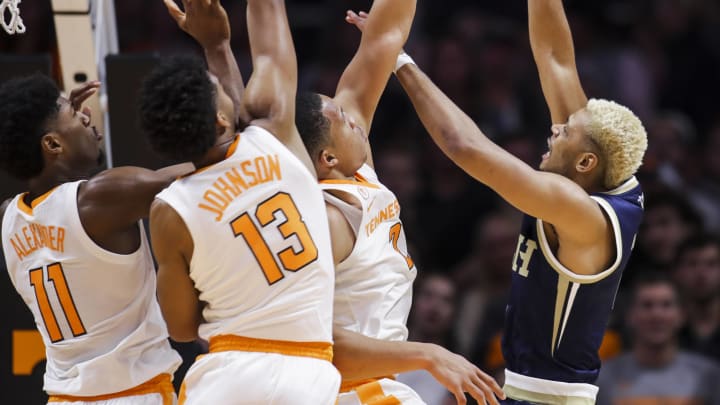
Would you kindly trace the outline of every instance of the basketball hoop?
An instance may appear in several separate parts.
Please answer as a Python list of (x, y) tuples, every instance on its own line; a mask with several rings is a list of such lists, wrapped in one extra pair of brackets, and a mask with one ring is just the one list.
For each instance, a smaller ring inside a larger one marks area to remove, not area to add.
[[(22, 0), (3, 0), (0, 4), (0, 24), (5, 31), (10, 35), (17, 34), (21, 34), (25, 32), (25, 27), (20, 14), (19, 4)], [(7, 15), (8, 11), (10, 16), (9, 20), (8, 22)]]

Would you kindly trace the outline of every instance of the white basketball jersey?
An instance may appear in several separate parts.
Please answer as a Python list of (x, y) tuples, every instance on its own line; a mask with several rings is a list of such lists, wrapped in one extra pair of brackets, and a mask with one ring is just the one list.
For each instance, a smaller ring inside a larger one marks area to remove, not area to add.
[[(335, 308), (334, 324), (367, 336), (385, 340), (407, 340), (406, 323), (412, 300), (412, 284), (418, 271), (408, 253), (405, 236), (400, 219), (400, 206), (394, 194), (378, 181), (377, 174), (367, 165), (363, 165), (356, 175), (356, 181), (326, 180), (321, 182), (321, 188), (327, 192), (337, 190), (353, 195), (362, 204), (362, 218), (356, 230), (356, 242), (350, 255), (336, 267), (336, 276), (334, 304)], [(326, 197), (327, 201), (332, 204), (335, 199)]]
[(113, 253), (97, 246), (85, 232), (80, 220), (77, 204), (78, 189), (82, 181), (63, 184), (33, 201), (30, 208), (23, 201), (24, 194), (16, 196), (7, 207), (2, 224), (2, 245), (11, 281), (31, 311), (46, 348), (47, 364), (43, 388), (50, 394), (81, 396), (94, 396), (122, 391), (139, 385), (162, 373), (173, 374), (182, 359), (169, 345), (167, 330), (156, 299), (156, 273), (145, 233), (140, 221), (141, 245), (137, 251), (126, 255)]
[(200, 294), (199, 299), (206, 303), (203, 313), (205, 322), (199, 327), (199, 335), (205, 339), (218, 335), (229, 334), (261, 339), (296, 341), (332, 342), (332, 301), (334, 277), (328, 222), (322, 194), (315, 178), (301, 161), (268, 131), (251, 125), (239, 134), (226, 159), (176, 181), (156, 197), (171, 205), (185, 222), (194, 244), (189, 274)]

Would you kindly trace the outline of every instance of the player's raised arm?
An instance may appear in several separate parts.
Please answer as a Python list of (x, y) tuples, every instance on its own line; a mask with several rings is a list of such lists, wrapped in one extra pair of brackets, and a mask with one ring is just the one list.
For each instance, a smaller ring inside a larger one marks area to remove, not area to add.
[(294, 122), (294, 99), (297, 89), (297, 61), (286, 14), (284, 0), (249, 0), (247, 8), (247, 22), (253, 69), (245, 94), (244, 104), (255, 124), (266, 128), (284, 142), (292, 137)]
[(333, 362), (346, 380), (355, 380), (371, 378), (381, 375), (390, 375), (410, 371), (424, 369), (431, 373), (436, 380), (447, 388), (455, 397), (458, 404), (465, 404), (465, 391), (481, 403), (498, 404), (496, 397), (504, 399), (505, 395), (494, 379), (483, 372), (464, 358), (447, 350), (440, 346), (428, 343), (401, 341), (389, 341), (376, 339), (335, 326), (333, 330), (334, 344), (334, 357)]
[[(362, 33), (361, 42), (356, 53), (341, 77), (336, 90), (335, 101), (353, 116), (364, 130), (369, 134), (372, 121), (377, 105), (395, 65), (396, 59), (408, 37), (414, 16), (416, 5), (416, 0), (375, 0), (370, 11)], [(349, 19), (352, 12), (348, 12)]]
[[(148, 217), (151, 204), (156, 194), (166, 187), (175, 179), (194, 170), (194, 166), (190, 163), (186, 163), (163, 168), (156, 171), (138, 167), (123, 167), (108, 169), (91, 178), (81, 186), (78, 192), (78, 207), (83, 225), (87, 233), (97, 241), (102, 243), (106, 236), (135, 225), (139, 219)], [(69, 96), (69, 108), (73, 109), (76, 114), (85, 114), (87, 126), (90, 121), (90, 111), (82, 106), (83, 102), (96, 91), (99, 86), (99, 82), (91, 82), (74, 89)]]
[(570, 28), (563, 7), (562, 0), (528, 0), (528, 7), (530, 42), (533, 54), (538, 70), (544, 95), (550, 111), (553, 125), (567, 122), (570, 115), (586, 106), (588, 101), (580, 82), (576, 65), (574, 49)]
[(163, 0), (171, 17), (175, 20), (180, 28), (191, 36), (203, 47), (209, 71), (217, 77), (226, 92), (233, 102), (235, 111), (235, 122), (248, 123), (248, 115), (242, 108), (242, 101), (244, 90), (244, 82), (230, 45), (231, 31), (227, 14), (225, 10), (218, 0), (181, 1), (184, 9), (180, 9), (174, 0)]
[[(476, 179), (492, 188), (506, 200), (521, 211), (550, 223), (568, 233), (570, 238), (581, 244), (601, 237), (607, 224), (599, 207), (580, 186), (564, 176), (535, 170), (488, 139), (468, 116), (464, 113), (414, 64), (406, 64), (398, 70), (397, 74), (419, 117), (437, 145), (461, 168)], [(592, 165), (598, 162), (586, 161), (577, 164)]]

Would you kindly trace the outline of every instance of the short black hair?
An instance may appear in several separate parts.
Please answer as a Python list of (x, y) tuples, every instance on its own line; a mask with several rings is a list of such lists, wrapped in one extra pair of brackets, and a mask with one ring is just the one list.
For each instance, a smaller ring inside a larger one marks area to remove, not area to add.
[(11, 79), (0, 86), (0, 145), (0, 168), (16, 178), (22, 180), (27, 180), (40, 174), (44, 167), (44, 163), (41, 146), (41, 139), (48, 131), (47, 127), (51, 120), (57, 116), (59, 110), (58, 99), (60, 95), (58, 87), (49, 77), (39, 74), (26, 77)]
[(155, 152), (167, 158), (178, 161), (189, 161), (202, 157), (214, 144), (217, 138), (216, 127), (216, 89), (210, 79), (203, 60), (195, 56), (185, 55), (177, 55), (169, 58), (156, 67), (144, 80), (140, 94), (139, 111), (140, 125)]
[(688, 252), (708, 247), (709, 246), (713, 246), (720, 250), (720, 237), (710, 233), (701, 233), (703, 232), (694, 234), (681, 243), (678, 248), (676, 254), (676, 264), (679, 264), (680, 262)]
[(330, 142), (329, 132), (330, 128), (330, 121), (322, 114), (322, 100), (319, 94), (310, 92), (299, 92), (296, 98), (296, 115), (295, 113), (296, 126), (306, 148), (313, 161), (317, 158), (318, 153)]
[(683, 222), (697, 229), (703, 230), (702, 217), (692, 205), (685, 195), (673, 190), (666, 188), (659, 188), (649, 191), (645, 196), (645, 212), (651, 211), (659, 207), (671, 207), (680, 217)]
[(664, 271), (654, 270), (644, 272), (637, 276), (632, 285), (631, 302), (630, 300), (631, 305), (635, 305), (637, 300), (639, 291), (643, 288), (650, 286), (661, 285), (666, 285), (670, 287), (673, 292), (676, 301), (679, 306), (680, 298), (678, 287), (669, 277)]

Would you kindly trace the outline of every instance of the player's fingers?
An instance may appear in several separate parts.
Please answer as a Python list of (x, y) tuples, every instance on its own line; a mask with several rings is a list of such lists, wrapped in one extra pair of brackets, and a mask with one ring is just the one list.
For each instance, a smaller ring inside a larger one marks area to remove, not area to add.
[(83, 103), (97, 91), (96, 88), (91, 88), (81, 93), (71, 94), (70, 99), (72, 106), (74, 110), (80, 110)]
[(464, 392), (461, 387), (457, 386), (456, 386), (451, 390), (450, 390), (456, 399), (457, 404), (460, 405), (466, 405), (467, 401)]
[(78, 96), (83, 93), (91, 89), (94, 89), (99, 87), (101, 82), (97, 81), (91, 81), (85, 83), (78, 87), (71, 90), (69, 97), (71, 99)]
[(359, 16), (364, 18), (368, 17), (368, 13), (364, 11), (360, 11), (359, 14)]
[(497, 397), (501, 399), (505, 399), (505, 393), (495, 379), (480, 370), (479, 369), (477, 374), (480, 379), (485, 382)]
[(473, 398), (480, 404), (485, 404), (489, 393), (491, 395), (490, 391), (483, 382), (476, 378), (471, 377), (470, 381), (467, 381), (464, 388), (468, 393)]
[(174, 0), (163, 0), (164, 3), (171, 17), (180, 25), (184, 20), (185, 14), (177, 5)]

